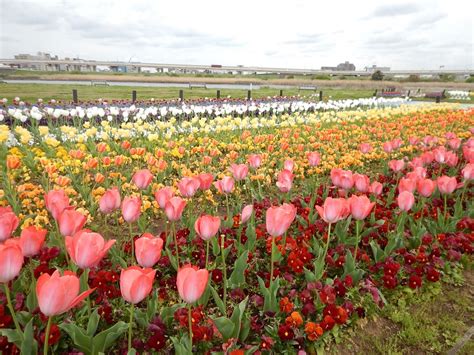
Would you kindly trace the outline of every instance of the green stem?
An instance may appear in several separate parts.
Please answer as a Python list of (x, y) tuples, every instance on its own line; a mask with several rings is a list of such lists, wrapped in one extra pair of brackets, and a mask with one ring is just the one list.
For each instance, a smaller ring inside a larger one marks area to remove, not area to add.
[(135, 264), (135, 248), (134, 244), (133, 235), (132, 225), (133, 224), (129, 223), (129, 229), (131, 242), (132, 256), (132, 264)]
[(228, 194), (225, 194), (226, 199), (227, 215), (227, 221), (228, 227), (231, 227), (233, 223), (228, 221), (232, 219), (230, 215), (230, 209), (229, 205)]
[(16, 317), (16, 315), (11, 299), (8, 283), (4, 283), (5, 294), (7, 299), (7, 304), (9, 309), (16, 328), (19, 333), (19, 334), (23, 334), (21, 330), (20, 326)]
[(172, 228), (174, 239), (174, 240), (176, 255), (177, 267), (179, 271), (180, 264), (179, 263), (179, 250), (177, 236), (175, 224), (175, 222), (172, 222)]
[(49, 346), (49, 340), (51, 325), (53, 316), (48, 317), (48, 321), (46, 329), (44, 345), (43, 350), (43, 355), (47, 355), (48, 354)]
[(206, 242), (206, 261), (205, 266), (206, 270), (208, 269), (208, 265), (209, 249), (210, 243), (208, 239)]
[(274, 244), (274, 239), (275, 239), (272, 235), (271, 249), (271, 262), (270, 279), (270, 285), (273, 281), (274, 267), (274, 249), (275, 245)]
[(190, 341), (191, 351), (192, 349), (193, 343), (193, 339), (192, 322), (192, 309), (191, 304), (188, 304), (188, 319), (189, 333)]
[(444, 198), (444, 219), (446, 222), (447, 216), (447, 196), (445, 193)]
[(129, 326), (128, 343), (128, 350), (130, 351), (132, 347), (132, 337), (133, 319), (134, 309), (134, 305), (135, 304), (131, 303), (130, 310)]
[[(91, 316), (91, 312), (92, 314), (91, 307), (91, 303), (90, 296), (91, 295), (87, 296), (88, 315), (89, 319)], [(87, 290), (89, 287), (88, 282), (89, 278), (89, 274), (90, 270), (87, 268), (83, 271), (86, 273), (85, 284)]]
[(221, 243), (221, 252), (223, 267), (223, 288), (224, 286), (223, 295), (223, 300), (224, 306), (226, 305), (227, 287), (227, 274), (225, 258), (224, 240), (224, 236), (222, 236)]
[[(325, 261), (328, 251), (330, 240), (331, 228), (332, 224), (330, 223), (329, 222), (328, 231), (328, 235), (326, 244), (325, 249), (323, 256), (323, 261), (325, 264)], [(326, 266), (325, 267), (326, 269)]]
[(356, 242), (354, 256), (354, 260), (356, 264), (357, 262), (357, 256), (358, 248), (360, 240), (359, 241), (360, 235), (360, 221), (358, 220), (356, 220)]

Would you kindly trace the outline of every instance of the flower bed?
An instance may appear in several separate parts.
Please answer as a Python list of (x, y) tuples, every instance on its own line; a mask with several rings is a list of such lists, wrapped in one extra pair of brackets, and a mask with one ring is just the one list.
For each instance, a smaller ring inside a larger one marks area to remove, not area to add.
[(457, 273), (464, 263), (472, 261), (473, 243), (474, 110), (454, 110), (448, 105), (318, 113), (298, 113), (258, 117), (224, 117), (208, 120), (158, 122), (139, 119), (132, 123), (76, 121), (74, 126), (61, 125), (0, 126), (2, 174), (0, 197), (0, 298), (0, 349), (5, 353), (25, 352), (88, 353), (166, 352), (187, 353), (313, 353), (325, 347), (346, 326), (385, 304), (385, 295), (394, 289), (409, 288), (421, 293), (426, 285)]

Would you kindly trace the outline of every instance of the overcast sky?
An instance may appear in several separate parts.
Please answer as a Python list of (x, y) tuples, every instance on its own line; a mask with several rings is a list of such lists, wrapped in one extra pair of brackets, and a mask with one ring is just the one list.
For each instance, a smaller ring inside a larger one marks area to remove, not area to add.
[(48, 52), (63, 57), (78, 57), (86, 59), (198, 64), (247, 65), (318, 69), (322, 66), (332, 66), (347, 60), (355, 64), (358, 69), (374, 64), (400, 69), (437, 69), (441, 66), (452, 69), (474, 68), (472, 0), (424, 0), (420, 1), (340, 0), (284, 0), (263, 1), (259, 0), (216, 1), (206, 0), (37, 0), (0, 0), (0, 57), (9, 58), (18, 53)]

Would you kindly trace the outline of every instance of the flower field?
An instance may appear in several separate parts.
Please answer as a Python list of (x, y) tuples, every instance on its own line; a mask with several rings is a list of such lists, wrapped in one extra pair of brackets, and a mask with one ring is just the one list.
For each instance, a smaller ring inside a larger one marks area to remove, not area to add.
[(366, 99), (315, 103), (297, 101), (200, 105), (97, 106), (69, 107), (15, 104), (0, 112), (0, 349), (4, 354), (45, 353), (71, 354), (126, 353), (314, 354), (328, 348), (344, 329), (385, 305), (389, 295), (400, 288), (422, 293), (426, 287), (460, 272), (474, 252), (474, 213), (472, 181), (474, 177), (474, 109), (460, 109), (452, 105), (400, 106), (404, 99)]

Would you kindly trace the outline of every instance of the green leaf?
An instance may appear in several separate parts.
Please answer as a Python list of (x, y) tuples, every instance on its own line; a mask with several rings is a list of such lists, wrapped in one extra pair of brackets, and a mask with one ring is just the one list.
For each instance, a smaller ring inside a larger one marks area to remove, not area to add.
[(247, 227), (246, 232), (247, 240), (246, 245), (246, 249), (251, 252), (253, 252), (255, 249), (256, 239), (256, 235), (255, 228), (253, 224), (249, 224)]
[(101, 332), (97, 335), (92, 340), (94, 352), (103, 352), (112, 345), (113, 345), (116, 340), (124, 333), (128, 330), (128, 324), (122, 321), (120, 321), (108, 329)]
[(33, 323), (33, 319), (31, 319), (28, 323), (24, 329), (24, 339), (21, 345), (21, 353), (24, 354), (37, 354), (38, 352), (38, 344), (34, 336)]
[(239, 336), (241, 328), (242, 318), (245, 312), (248, 300), (248, 295), (246, 298), (235, 307), (231, 317), (231, 321), (233, 322), (234, 326), (234, 330), (232, 334), (233, 339), (234, 338), (239, 338)]
[(250, 330), (250, 319), (247, 315), (243, 317), (240, 334), (239, 339), (241, 342), (245, 342), (249, 334)]
[(15, 344), (17, 347), (21, 348), (21, 346), (23, 339), (23, 334), (19, 333), (16, 329), (0, 329), (0, 335), (3, 336), (7, 337), (8, 341)]
[(234, 332), (235, 325), (229, 318), (225, 317), (214, 318), (214, 323), (221, 334), (222, 334), (224, 341), (226, 341), (231, 338)]
[(192, 355), (193, 353), (191, 347), (192, 347), (189, 340), (189, 336), (183, 335), (180, 340), (176, 337), (171, 337), (171, 338), (176, 355)]
[(98, 310), (96, 309), (91, 315), (88, 322), (87, 329), (87, 335), (92, 337), (95, 333), (97, 329), (99, 322), (100, 318), (98, 314)]
[(170, 250), (169, 248), (165, 248), (166, 252), (166, 254), (169, 258), (170, 262), (172, 266), (176, 271), (178, 270), (178, 266), (176, 258)]
[(80, 350), (87, 354), (91, 354), (93, 350), (92, 337), (87, 335), (84, 330), (73, 323), (62, 323), (58, 326), (67, 333), (72, 340), (75, 346)]
[(36, 281), (34, 278), (31, 283), (30, 291), (29, 292), (26, 299), (26, 305), (29, 312), (33, 312), (38, 306), (38, 304), (36, 294)]
[(245, 283), (245, 270), (247, 269), (248, 251), (247, 249), (235, 262), (234, 264), (234, 268), (228, 281), (229, 282), (229, 286), (232, 288), (238, 287)]
[(213, 296), (215, 302), (222, 314), (226, 315), (226, 308), (222, 300), (216, 290), (209, 284), (209, 287)]
[(350, 274), (355, 268), (355, 261), (353, 256), (349, 249), (346, 253), (345, 261), (344, 266), (344, 273), (343, 277), (346, 275)]

